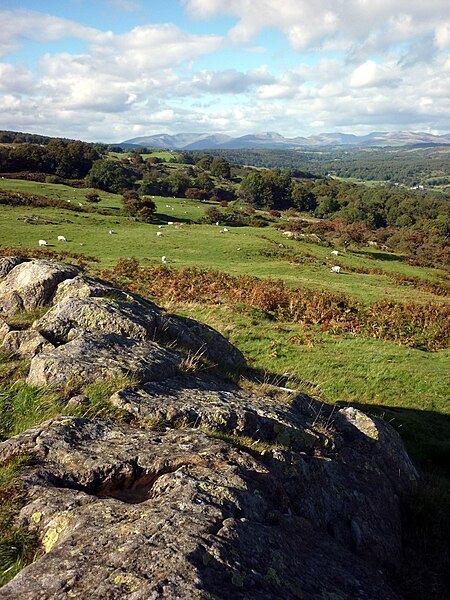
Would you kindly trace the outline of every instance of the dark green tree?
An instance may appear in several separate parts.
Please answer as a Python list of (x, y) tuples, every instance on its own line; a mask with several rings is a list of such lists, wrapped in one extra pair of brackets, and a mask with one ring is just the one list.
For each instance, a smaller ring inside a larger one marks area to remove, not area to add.
[(133, 186), (136, 176), (131, 169), (126, 168), (125, 166), (115, 161), (107, 159), (100, 159), (94, 163), (86, 179), (87, 186), (118, 193), (125, 189), (129, 189)]
[(211, 174), (217, 177), (221, 177), (225, 179), (231, 179), (231, 172), (230, 165), (228, 161), (222, 157), (215, 157), (212, 162), (210, 168)]
[(122, 208), (131, 215), (136, 217), (143, 222), (149, 223), (152, 221), (156, 206), (152, 199), (148, 197), (140, 197), (137, 192), (131, 190), (123, 193), (122, 198)]

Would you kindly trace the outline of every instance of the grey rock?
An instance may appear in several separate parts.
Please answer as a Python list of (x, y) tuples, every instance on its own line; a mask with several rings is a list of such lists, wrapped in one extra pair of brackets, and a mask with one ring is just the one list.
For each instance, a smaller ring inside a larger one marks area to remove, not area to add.
[(69, 399), (66, 405), (67, 408), (81, 406), (89, 404), (89, 398), (83, 394), (79, 394), (79, 395), (74, 396)]
[(51, 350), (55, 348), (50, 342), (37, 331), (29, 330), (18, 331), (14, 330), (6, 334), (0, 347), (0, 351), (7, 352), (16, 353), (24, 357), (32, 357), (41, 352), (47, 350)]
[(4, 278), (14, 267), (21, 263), (25, 262), (26, 260), (25, 258), (17, 257), (0, 257), (0, 280)]
[[(322, 506), (321, 497), (316, 499), (315, 513), (308, 519), (284, 484), (291, 475), (279, 475), (275, 459), (258, 459), (220, 440), (212, 439), (195, 429), (169, 430), (161, 432), (72, 418), (65, 418), (48, 422), (0, 445), (0, 458), (6, 460), (26, 447), (35, 459), (23, 474), (24, 485), (30, 491), (31, 501), (20, 513), (20, 523), (36, 532), (42, 541), (44, 555), (21, 572), (1, 590), (4, 600), (44, 598), (203, 598), (207, 597), (251, 599), (304, 598), (315, 600), (327, 598), (399, 600), (397, 595), (390, 589), (378, 564), (367, 554), (353, 552), (339, 535), (328, 530), (321, 517)], [(308, 488), (314, 479), (339, 501), (339, 492), (350, 493), (339, 470), (331, 477), (327, 464), (318, 457), (297, 454), (281, 464), (284, 469), (299, 469), (298, 463), (308, 465), (309, 478), (297, 477), (296, 492), (299, 500), (313, 494)], [(374, 522), (364, 511), (368, 508), (373, 511), (378, 499), (361, 496), (354, 504), (358, 508), (362, 542), (370, 546), (372, 529), (391, 522), (392, 516), (379, 509)], [(385, 476), (371, 471), (373, 482)], [(353, 530), (350, 519), (348, 526), (350, 539)]]
[(0, 341), (2, 341), (5, 337), (8, 332), (11, 331), (11, 328), (5, 320), (0, 317)]
[[(388, 584), (385, 570), (402, 556), (400, 498), (413, 489), (418, 476), (396, 433), (389, 425), (352, 408), (337, 410), (298, 393), (284, 399), (243, 389), (223, 377), (223, 372), (243, 369), (245, 362), (241, 353), (210, 327), (168, 313), (141, 298), (80, 274), (77, 269), (48, 261), (30, 261), (12, 266), (0, 283), (0, 294), (8, 313), (46, 303), (49, 310), (26, 331), (7, 331), (1, 347), (31, 354), (28, 384), (64, 389), (73, 381), (79, 385), (128, 374), (137, 382), (133, 388), (120, 390), (111, 397), (112, 404), (130, 413), (130, 425), (118, 425), (72, 417), (50, 420), (0, 444), (0, 463), (26, 453), (33, 459), (20, 475), (29, 502), (21, 511), (17, 523), (37, 533), (43, 554), (0, 590), (5, 600), (90, 598), (95, 599), (203, 599), (274, 600), (278, 598), (316, 600), (399, 600)], [(66, 411), (87, 402), (80, 394), (70, 399)]]
[(33, 260), (22, 262), (13, 267), (0, 282), (0, 314), (12, 315), (23, 310), (32, 310), (49, 302), (58, 284), (66, 278), (73, 277), (79, 272), (78, 268), (52, 261), (42, 260)]
[(173, 350), (168, 350), (151, 341), (138, 341), (114, 334), (110, 334), (102, 336), (87, 336), (79, 337), (51, 351), (40, 353), (32, 359), (27, 382), (32, 385), (41, 386), (45, 385), (63, 388), (69, 382), (73, 383), (86, 384), (105, 378), (113, 378), (123, 375), (128, 375), (142, 382), (169, 377), (175, 374), (182, 363), (183, 355)]

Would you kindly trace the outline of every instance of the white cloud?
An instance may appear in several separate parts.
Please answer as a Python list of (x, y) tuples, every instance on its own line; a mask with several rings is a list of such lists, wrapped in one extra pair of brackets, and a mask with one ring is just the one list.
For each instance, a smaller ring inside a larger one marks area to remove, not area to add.
[(15, 10), (0, 10), (0, 22), (2, 23), (0, 43), (0, 56), (17, 51), (25, 41), (29, 40), (42, 43), (55, 41), (63, 39), (74, 38), (91, 42), (106, 41), (111, 34), (102, 32), (93, 28), (83, 26), (70, 20), (24, 9)]
[(15, 65), (7, 63), (0, 63), (0, 92), (6, 92), (16, 94), (23, 94), (21, 93), (29, 94), (35, 91), (36, 82), (32, 73)]
[(434, 0), (428, 3), (421, 0), (347, 0), (340, 2), (333, 0), (282, 0), (261, 0), (257, 2), (253, 0), (183, 0), (189, 15), (194, 18), (205, 19), (224, 14), (236, 17), (239, 22), (229, 31), (230, 39), (239, 43), (248, 42), (253, 39), (265, 28), (279, 29), (287, 36), (294, 50), (300, 51), (315, 48), (341, 49), (350, 45), (365, 45), (369, 39), (371, 47), (377, 46), (379, 50), (385, 50), (391, 45), (403, 40), (412, 40), (428, 32), (434, 33), (438, 44), (448, 43), (448, 37), (442, 22), (450, 18), (450, 3), (446, 0)]
[(380, 65), (371, 60), (368, 60), (353, 71), (350, 81), (350, 85), (355, 88), (368, 87), (377, 87), (383, 85), (394, 85), (398, 83), (398, 79), (393, 71), (392, 65), (390, 66)]

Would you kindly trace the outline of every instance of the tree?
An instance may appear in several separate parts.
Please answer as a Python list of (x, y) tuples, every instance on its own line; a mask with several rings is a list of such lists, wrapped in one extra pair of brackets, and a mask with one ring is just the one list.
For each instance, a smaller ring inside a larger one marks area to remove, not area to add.
[(208, 170), (211, 168), (212, 158), (212, 157), (208, 155), (204, 155), (196, 162), (196, 166), (204, 170)]
[(225, 179), (231, 179), (231, 171), (230, 166), (227, 160), (219, 156), (220, 157), (215, 157), (211, 164), (210, 169), (212, 176), (222, 177)]
[(164, 186), (169, 194), (179, 197), (182, 197), (187, 189), (192, 186), (192, 182), (190, 177), (181, 171), (177, 170), (170, 174), (164, 181)]
[(140, 220), (147, 223), (151, 223), (156, 207), (156, 206), (152, 199), (147, 197), (140, 197), (138, 193), (134, 191), (126, 191), (122, 196), (122, 208), (131, 215), (136, 217)]
[(86, 196), (86, 200), (91, 203), (96, 203), (100, 202), (101, 199), (98, 193), (94, 192), (87, 192), (85, 198)]
[(136, 176), (133, 171), (115, 161), (106, 159), (95, 161), (85, 181), (89, 187), (93, 187), (107, 191), (118, 193), (125, 189), (129, 189), (133, 186)]
[(210, 206), (205, 209), (205, 220), (207, 223), (214, 224), (214, 223), (219, 222), (222, 217), (222, 213), (221, 212), (217, 207), (213, 206)]

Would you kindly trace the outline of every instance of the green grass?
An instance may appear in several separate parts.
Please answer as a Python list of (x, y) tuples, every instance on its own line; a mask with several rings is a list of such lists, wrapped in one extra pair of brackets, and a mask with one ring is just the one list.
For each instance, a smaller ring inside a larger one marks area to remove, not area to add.
[(46, 420), (60, 415), (63, 409), (63, 404), (60, 395), (46, 388), (39, 388), (28, 385), (22, 381), (17, 382), (0, 386), (0, 437), (4, 439), (13, 436), (26, 430)]
[(21, 509), (27, 502), (27, 498), (20, 480), (20, 472), (29, 461), (28, 457), (22, 456), (12, 460), (0, 467), (0, 587), (10, 580), (25, 566), (37, 558), (38, 550), (38, 541), (36, 535), (22, 527), (16, 525), (15, 520)]
[[(283, 279), (290, 286), (343, 292), (368, 303), (384, 299), (402, 302), (416, 302), (443, 301), (430, 293), (396, 284), (386, 276), (348, 272), (357, 268), (380, 269), (385, 272), (436, 280), (444, 275), (441, 271), (414, 267), (402, 261), (400, 256), (371, 249), (356, 252), (344, 251), (332, 262), (329, 254), (332, 249), (315, 244), (283, 239), (280, 231), (274, 228), (228, 227), (229, 233), (220, 233), (223, 226), (200, 224), (206, 207), (212, 203), (185, 199), (154, 197), (157, 208), (154, 223), (146, 224), (131, 219), (120, 210), (120, 195), (102, 194), (101, 204), (89, 206), (114, 209), (114, 214), (80, 213), (50, 207), (37, 209), (29, 207), (13, 207), (2, 205), (0, 209), (0, 247), (36, 248), (39, 239), (46, 239), (51, 249), (66, 250), (100, 258), (99, 269), (113, 266), (119, 258), (134, 256), (145, 266), (160, 264), (162, 255), (168, 256), (168, 265), (176, 268), (194, 266), (221, 270), (236, 275), (246, 274)], [(66, 186), (4, 179), (0, 181), (0, 187), (46, 194), (51, 189), (53, 196), (67, 194), (84, 194), (86, 190), (75, 190)], [(51, 222), (44, 224), (31, 224), (18, 219), (35, 214)], [(343, 272), (338, 276), (330, 272), (330, 266), (335, 263), (342, 265)], [(64, 235), (68, 242), (57, 242), (57, 235)], [(164, 237), (157, 237), (156, 232), (162, 232)], [(115, 230), (115, 235), (109, 235), (109, 230)], [(176, 225), (167, 225), (172, 220)]]

